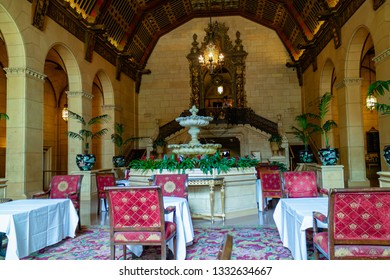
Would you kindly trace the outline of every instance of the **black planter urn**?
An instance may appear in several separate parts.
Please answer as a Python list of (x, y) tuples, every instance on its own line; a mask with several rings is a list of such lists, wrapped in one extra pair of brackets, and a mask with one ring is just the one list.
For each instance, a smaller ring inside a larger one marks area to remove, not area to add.
[(386, 145), (388, 146), (385, 146), (383, 152), (384, 150), (384, 158), (388, 166), (390, 167), (390, 145)]
[(338, 150), (334, 148), (323, 148), (325, 149), (320, 149), (318, 152), (319, 157), (322, 163), (322, 165), (336, 165), (338, 160), (339, 156)]
[(96, 158), (94, 154), (77, 154), (76, 157), (76, 163), (80, 170), (81, 171), (91, 171), (96, 161)]
[(125, 165), (125, 157), (123, 156), (113, 156), (112, 160), (114, 168), (115, 167), (124, 167)]
[(313, 155), (310, 151), (304, 150), (303, 150), (299, 152), (299, 156), (300, 162), (305, 163), (312, 163), (313, 161)]

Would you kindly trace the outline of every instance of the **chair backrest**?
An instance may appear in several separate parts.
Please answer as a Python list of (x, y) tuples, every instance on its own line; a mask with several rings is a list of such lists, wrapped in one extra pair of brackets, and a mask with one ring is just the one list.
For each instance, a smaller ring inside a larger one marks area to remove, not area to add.
[(50, 184), (50, 198), (67, 198), (71, 199), (76, 209), (78, 210), (80, 206), (80, 197), (81, 183), (84, 175), (57, 175), (52, 177)]
[(229, 260), (231, 259), (233, 243), (233, 238), (231, 235), (227, 234), (225, 234), (223, 242), (218, 253), (217, 258), (219, 260)]
[(286, 196), (290, 198), (307, 197), (317, 197), (318, 193), (317, 180), (315, 171), (287, 171), (282, 173), (282, 180), (284, 192)]
[(260, 173), (261, 185), (263, 193), (264, 192), (280, 192), (280, 196), (282, 196), (282, 186), (280, 172), (279, 170), (266, 170), (261, 172)]
[(153, 179), (153, 183), (152, 184), (156, 186), (160, 186), (162, 190), (163, 196), (168, 196), (183, 197), (187, 199), (188, 199), (188, 174), (155, 174)]
[[(342, 244), (357, 245), (369, 245), (390, 246), (390, 188), (352, 188), (350, 189), (331, 189), (329, 193), (329, 212), (328, 216), (329, 226), (329, 245), (330, 243), (329, 254), (335, 256), (335, 247)], [(390, 250), (389, 246), (386, 250)], [(362, 249), (365, 247), (358, 247)]]
[(150, 231), (164, 233), (164, 209), (161, 188), (157, 186), (133, 186), (131, 187), (107, 187), (106, 191), (109, 208), (110, 223), (111, 231), (136, 231), (142, 229), (143, 232)]
[(272, 170), (278, 170), (278, 166), (274, 165), (270, 165), (269, 163), (261, 163), (257, 164), (255, 168), (256, 170), (257, 178), (260, 179), (260, 173), (265, 171)]
[(105, 187), (114, 186), (118, 185), (116, 183), (115, 174), (112, 172), (99, 172), (97, 173), (96, 174), (96, 185), (98, 193), (98, 198), (106, 198)]

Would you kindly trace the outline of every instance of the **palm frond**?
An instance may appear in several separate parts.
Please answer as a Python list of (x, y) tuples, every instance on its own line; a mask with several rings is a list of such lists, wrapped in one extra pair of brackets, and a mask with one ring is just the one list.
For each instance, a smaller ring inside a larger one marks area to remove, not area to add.
[(322, 120), (325, 117), (329, 110), (329, 105), (332, 98), (332, 96), (330, 92), (326, 92), (321, 98), (319, 105), (319, 116)]
[(83, 117), (80, 115), (74, 112), (69, 110), (68, 113), (69, 118), (75, 119), (79, 122), (84, 126), (86, 125), (86, 123)]
[(115, 130), (116, 134), (119, 134), (117, 135), (122, 136), (124, 131), (124, 124), (123, 124), (116, 122), (115, 125)]
[(108, 114), (104, 114), (102, 115), (101, 115), (91, 118), (89, 122), (88, 121), (88, 126), (90, 126), (96, 123), (99, 123), (108, 122), (109, 118), (110, 118)]
[(106, 128), (105, 128), (101, 130), (93, 134), (92, 134), (91, 138), (97, 138), (101, 137), (106, 134), (108, 133), (108, 129)]
[(9, 118), (9, 116), (5, 113), (0, 113), (0, 120), (5, 119), (3, 120), (8, 120)]
[(70, 131), (68, 131), (68, 137), (69, 137), (73, 139), (77, 139), (81, 141), (84, 141), (84, 139), (80, 134)]

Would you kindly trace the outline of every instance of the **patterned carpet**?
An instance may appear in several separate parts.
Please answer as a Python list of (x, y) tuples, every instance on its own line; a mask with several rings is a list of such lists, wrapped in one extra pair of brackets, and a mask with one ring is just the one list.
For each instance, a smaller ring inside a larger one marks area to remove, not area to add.
[[(225, 233), (231, 234), (234, 240), (232, 258), (236, 260), (293, 260), (290, 252), (287, 248), (283, 247), (276, 228), (268, 226), (245, 227), (241, 226), (239, 227), (222, 227), (218, 228), (198, 227), (194, 229), (195, 236), (193, 245), (187, 247), (187, 260), (208, 260), (215, 259)], [(83, 227), (82, 231), (78, 233), (74, 239), (68, 238), (59, 243), (36, 252), (23, 259), (26, 260), (108, 260), (110, 255), (109, 238), (109, 228), (106, 226), (91, 226), (89, 227)], [(160, 259), (160, 250), (156, 247), (147, 247), (139, 259), (133, 256), (133, 259), (154, 260)], [(131, 254), (128, 254), (128, 258), (132, 258)]]

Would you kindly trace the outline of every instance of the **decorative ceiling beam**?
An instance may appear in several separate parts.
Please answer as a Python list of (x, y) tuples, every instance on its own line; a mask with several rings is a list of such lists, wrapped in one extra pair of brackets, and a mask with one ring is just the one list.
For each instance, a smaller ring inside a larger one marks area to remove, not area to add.
[(49, 5), (49, 0), (33, 0), (32, 3), (32, 25), (40, 30), (44, 31), (45, 25), (45, 20)]

